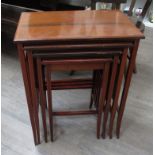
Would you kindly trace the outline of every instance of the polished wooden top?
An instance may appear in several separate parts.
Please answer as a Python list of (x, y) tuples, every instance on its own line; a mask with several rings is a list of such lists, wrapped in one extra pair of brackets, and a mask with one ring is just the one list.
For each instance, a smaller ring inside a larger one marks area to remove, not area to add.
[(100, 38), (104, 39), (129, 38), (143, 38), (144, 36), (135, 26), (128, 18), (127, 16), (120, 11), (112, 10), (84, 11), (67, 11), (33, 12), (24, 12), (21, 16), (18, 25), (14, 40), (16, 42), (23, 42), (28, 41), (32, 42), (39, 41), (59, 40), (74, 39), (95, 39)]

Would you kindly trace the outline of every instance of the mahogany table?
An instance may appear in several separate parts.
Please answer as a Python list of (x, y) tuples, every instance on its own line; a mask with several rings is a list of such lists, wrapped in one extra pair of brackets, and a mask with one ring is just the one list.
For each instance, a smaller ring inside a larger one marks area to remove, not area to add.
[[(122, 12), (113, 10), (114, 11), (107, 11), (102, 10), (98, 11), (62, 11), (40, 12), (36, 12), (22, 13), (18, 25), (15, 36), (14, 41), (17, 45), (21, 67), (22, 71), (26, 94), (29, 113), (34, 137), (35, 144), (40, 144), (40, 136), (39, 121), (37, 107), (37, 95), (35, 89), (35, 81), (33, 57), (33, 52), (38, 52), (42, 53), (46, 52), (59, 54), (69, 50), (71, 53), (80, 52), (86, 53), (92, 50), (98, 52), (104, 52), (108, 50), (116, 50), (124, 48), (130, 48), (131, 52), (131, 56), (127, 68), (127, 72), (121, 98), (120, 106), (117, 119), (116, 133), (119, 138), (121, 123), (127, 97), (130, 84), (136, 56), (140, 39), (144, 38), (144, 36)], [(113, 107), (112, 116), (110, 122), (109, 132), (110, 138), (112, 138), (112, 134), (114, 118), (117, 108), (118, 104)]]

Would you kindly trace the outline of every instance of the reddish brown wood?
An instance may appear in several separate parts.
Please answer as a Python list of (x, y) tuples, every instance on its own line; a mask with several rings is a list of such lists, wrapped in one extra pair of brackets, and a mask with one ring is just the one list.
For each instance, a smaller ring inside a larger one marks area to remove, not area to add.
[(85, 83), (92, 84), (92, 78), (85, 78), (81, 79), (77, 78), (79, 79), (75, 78), (77, 79), (70, 79), (72, 78), (68, 79), (58, 80), (50, 81), (55, 85), (57, 85), (62, 84), (60, 85), (73, 84), (74, 86), (75, 82), (77, 84)]
[(37, 104), (38, 104), (37, 101), (36, 87), (35, 85), (36, 81), (35, 83), (34, 68), (33, 61), (32, 52), (28, 52), (27, 54), (28, 58), (29, 74), (30, 73), (29, 75), (30, 83), (32, 98), (33, 108), (35, 121), (36, 123), (36, 129), (38, 136), (38, 140), (40, 143), (40, 132), (39, 121)]
[(106, 129), (108, 117), (108, 113), (110, 112), (110, 106), (113, 93), (114, 86), (116, 78), (117, 68), (118, 63), (119, 59), (118, 56), (115, 56), (114, 61), (112, 67), (111, 77), (109, 86), (108, 91), (108, 95), (106, 104), (104, 110), (103, 124), (102, 133), (102, 137), (105, 138), (106, 134)]
[[(92, 70), (99, 69), (103, 69), (104, 66), (103, 61), (106, 62), (108, 62), (112, 60), (112, 59), (109, 58), (105, 59), (101, 59), (97, 58), (95, 59), (73, 59), (57, 60), (58, 61), (52, 60), (53, 61), (46, 60), (42, 61), (42, 64), (45, 65), (49, 65), (51, 70), (54, 71), (62, 71), (79, 70), (90, 70), (91, 67)], [(86, 64), (88, 63), (88, 65), (84, 65)], [(88, 62), (92, 61), (91, 62), (91, 63)]]
[[(31, 70), (26, 61), (23, 48), (34, 49), (33, 53), (35, 56), (36, 50), (42, 56), (46, 56), (57, 53), (79, 53), (79, 52), (88, 54), (97, 52), (99, 54), (117, 51), (119, 48), (120, 52), (123, 48), (130, 46), (124, 44), (132, 44), (137, 40), (145, 37), (128, 19), (128, 18), (119, 11), (68, 11), (66, 12), (51, 12), (29, 13), (23, 13), (20, 19), (14, 41), (22, 48), (18, 48), (19, 52), (20, 60), (22, 68), (23, 76), (26, 92), (31, 122), (35, 141), (35, 144), (38, 144), (38, 134), (36, 131), (36, 120), (35, 115), (33, 109), (32, 96), (30, 81), (31, 76), (35, 76), (32, 74), (30, 74)], [(129, 88), (125, 88), (124, 89), (122, 99), (123, 107), (127, 97), (128, 89)], [(136, 50), (132, 50), (133, 54), (131, 59), (129, 63), (130, 68), (131, 62), (133, 62), (134, 56), (138, 52)], [(67, 85), (57, 85), (56, 89), (60, 89), (60, 87), (66, 88), (68, 89)], [(126, 77), (126, 83), (130, 82), (130, 75), (128, 70), (128, 77)], [(88, 47), (82, 47), (86, 49), (81, 51), (79, 45), (83, 45)], [(97, 48), (98, 45), (101, 45), (102, 49)], [(56, 46), (60, 46), (60, 49), (56, 50)], [(114, 46), (111, 49), (109, 46), (110, 44)], [(31, 79), (31, 83), (34, 83), (35, 80)], [(88, 51), (92, 47), (94, 51)], [(49, 88), (53, 87), (50, 82)], [(120, 121), (122, 118), (121, 113), (119, 119)], [(69, 86), (70, 88), (74, 85), (70, 84)], [(61, 69), (58, 64), (57, 68)], [(41, 47), (41, 50), (37, 49)], [(86, 87), (91, 85), (85, 85)], [(47, 50), (48, 53), (44, 52)], [(125, 84), (126, 87), (129, 85)], [(94, 94), (97, 95), (97, 92)], [(119, 130), (119, 126), (117, 130)], [(44, 92), (45, 95), (45, 89)]]
[(104, 43), (92, 44), (94, 43), (90, 44), (82, 44), (78, 45), (80, 44), (71, 45), (73, 44), (69, 45), (41, 45), (29, 46), (25, 46), (24, 49), (27, 50), (37, 50), (37, 52), (41, 51), (44, 52), (46, 50), (56, 50), (56, 51), (60, 50), (64, 50), (68, 49), (66, 50), (81, 49), (79, 50), (90, 49), (88, 48), (93, 49), (94, 47), (94, 49), (98, 48), (99, 49), (114, 48), (118, 48), (122, 47), (121, 48), (129, 46), (133, 46), (134, 45), (130, 43), (126, 43), (122, 42), (123, 43)]
[(92, 85), (88, 84), (86, 85), (71, 85), (65, 86), (61, 85), (54, 87), (56, 86), (52, 86), (52, 90), (60, 90), (65, 89), (63, 90), (70, 89), (88, 89), (92, 88)]
[(95, 82), (96, 71), (93, 71), (93, 76), (92, 74), (93, 78), (93, 83), (92, 87), (91, 94), (90, 102), (89, 109), (91, 109), (94, 101), (93, 96), (94, 96), (94, 92)]
[[(75, 69), (77, 65), (78, 67), (78, 69), (81, 70), (85, 69), (85, 70), (99, 69), (104, 69), (104, 73), (102, 77), (102, 86), (100, 96), (99, 104), (97, 112), (97, 138), (100, 138), (100, 133), (101, 119), (103, 107), (104, 102), (106, 94), (107, 87), (107, 83), (109, 71), (109, 63), (112, 62), (112, 59), (108, 58), (106, 59), (84, 59), (58, 60), (44, 60), (42, 61), (42, 65), (44, 65), (46, 70), (46, 77), (45, 77), (47, 81), (48, 102), (49, 117), (50, 121), (51, 139), (53, 142), (53, 116), (54, 112), (52, 110), (52, 106), (51, 87), (51, 75), (52, 71), (57, 69), (57, 70), (61, 69), (64, 70), (66, 69), (67, 71), (66, 64), (70, 63), (69, 64), (71, 69)], [(66, 112), (59, 112), (59, 116), (60, 115), (64, 115), (87, 114), (91, 114), (92, 112), (92, 111), (88, 110), (90, 111), (86, 111)], [(81, 64), (80, 66), (79, 68), (79, 64)], [(58, 112), (56, 113), (57, 115), (58, 113)], [(94, 113), (94, 110), (93, 112)], [(96, 111), (95, 112), (96, 114)]]
[[(84, 59), (81, 58), (79, 59), (74, 58), (75, 59), (66, 59), (60, 60), (62, 59), (58, 60), (43, 60), (42, 63), (44, 65), (49, 65), (51, 70), (53, 71), (52, 65), (57, 66), (57, 65), (62, 66), (66, 65), (67, 63), (67, 65), (71, 63), (72, 63), (72, 68), (74, 68), (74, 65), (80, 65), (85, 66), (84, 68), (85, 70), (90, 68), (87, 67), (90, 66), (92, 63), (93, 65), (93, 66), (96, 70), (96, 66), (98, 66), (98, 69), (104, 69), (102, 68), (103, 66), (103, 61), (106, 62), (112, 61), (112, 59), (110, 58), (98, 58), (90, 59), (92, 58)], [(65, 68), (67, 70), (69, 69), (65, 67), (62, 68)], [(89, 63), (89, 65), (85, 65), (88, 63)], [(91, 60), (91, 64), (90, 62)], [(82, 69), (81, 67), (80, 69)]]
[(51, 75), (50, 66), (47, 66), (46, 69), (46, 75), (47, 85), (47, 89), (48, 103), (48, 107), (49, 119), (50, 127), (51, 141), (54, 141), (53, 132), (53, 116), (52, 101), (51, 86)]
[[(98, 107), (99, 99), (99, 95), (98, 94), (100, 94), (102, 81), (102, 75), (103, 77), (102, 73), (103, 75), (103, 70), (99, 70), (98, 75), (98, 79), (97, 77), (98, 83), (97, 88), (97, 97), (98, 95), (97, 100), (97, 105)], [(107, 83), (108, 83), (108, 82), (107, 81)], [(106, 99), (105, 98), (105, 100), (106, 100)]]
[(127, 57), (127, 55), (128, 49), (126, 48), (123, 53), (122, 56), (122, 58), (120, 66), (118, 79), (116, 89), (116, 91), (113, 102), (111, 116), (110, 116), (109, 131), (109, 137), (112, 138), (112, 133), (113, 129), (114, 121), (115, 116), (118, 105), (118, 100), (120, 92), (122, 81), (124, 73), (126, 63)]
[(123, 39), (136, 38), (143, 38), (144, 36), (132, 23), (121, 11), (115, 11), (99, 10), (97, 11), (65, 11), (37, 12), (36, 13), (32, 12), (31, 13), (27, 12), (22, 14), (19, 21), (14, 41), (19, 42), (41, 42), (56, 40), (54, 41), (65, 40), (79, 40), (87, 38), (88, 39), (93, 39), (93, 40), (101, 38), (104, 39), (111, 38), (115, 39), (119, 38)]
[(121, 102), (119, 109), (117, 120), (117, 124), (116, 131), (117, 138), (119, 138), (120, 134), (120, 129), (122, 121), (122, 119), (124, 111), (127, 98), (127, 96), (129, 89), (130, 84), (132, 76), (132, 74), (134, 67), (136, 57), (139, 44), (139, 40), (136, 40), (134, 46), (134, 47), (131, 52), (131, 56), (128, 68), (126, 77), (124, 86), (122, 95)]
[[(87, 89), (92, 88), (92, 80), (90, 79), (70, 79), (66, 80), (55, 80), (51, 81), (51, 89), (54, 90), (69, 89)], [(47, 87), (47, 83), (45, 81), (45, 85), (44, 88), (46, 91)]]
[(47, 131), (46, 116), (46, 98), (44, 90), (44, 86), (43, 85), (44, 83), (42, 75), (41, 60), (39, 59), (37, 59), (37, 66), (38, 78), (39, 76), (38, 80), (40, 93), (41, 105), (42, 116), (42, 120), (44, 132), (44, 137), (46, 143), (47, 141)]
[[(68, 79), (66, 80), (57, 80), (51, 81), (51, 88), (52, 90), (67, 89), (85, 89), (92, 88), (92, 79)], [(45, 90), (47, 85), (45, 82)]]
[[(121, 54), (123, 48), (124, 50), (124, 47), (123, 47), (119, 47), (121, 48), (110, 48), (100, 49), (102, 48), (94, 49), (89, 49), (81, 50), (83, 49), (76, 50), (72, 49), (74, 50), (68, 50), (64, 51), (66, 50), (61, 51), (63, 50), (55, 51), (57, 50), (52, 50), (52, 49), (48, 51), (39, 52), (33, 51), (33, 54), (34, 58), (38, 57), (43, 58), (47, 60), (49, 59), (49, 60), (53, 59), (51, 60), (58, 59), (65, 59), (80, 58), (84, 59), (87, 58), (85, 59), (92, 58), (103, 58), (109, 56), (109, 57), (112, 56)], [(134, 47), (129, 44), (128, 45), (130, 46), (125, 46), (128, 47)]]
[(108, 83), (108, 79), (109, 69), (110, 65), (107, 63), (106, 62), (104, 69), (104, 73), (102, 75), (102, 79), (101, 88), (99, 100), (98, 110), (97, 125), (97, 137), (99, 140), (100, 136), (101, 121), (101, 120), (103, 108), (105, 100), (107, 88)]
[(30, 115), (30, 119), (33, 133), (34, 141), (35, 145), (39, 144), (40, 142), (38, 140), (37, 135), (38, 137), (36, 130), (34, 115), (33, 111), (32, 102), (31, 95), (31, 91), (30, 87), (28, 73), (26, 65), (27, 66), (25, 59), (25, 57), (23, 48), (24, 47), (20, 44), (17, 45), (18, 50), (19, 58), (21, 66), (23, 78), (25, 89), (27, 102), (29, 114)]
[(94, 90), (94, 94), (93, 92), (94, 98), (93, 96), (95, 107), (97, 107), (97, 96), (100, 94), (97, 94), (97, 87), (98, 83), (97, 78), (98, 74), (97, 76), (98, 72), (97, 70), (95, 73), (95, 81)]
[(102, 76), (103, 72), (102, 74), (103, 71), (102, 70), (98, 70), (97, 72), (96, 70), (95, 81), (94, 88), (93, 99), (95, 107), (98, 108), (99, 98), (100, 91), (101, 89)]
[(79, 115), (86, 115), (95, 114), (99, 113), (95, 110), (82, 110), (80, 111), (65, 111), (53, 112), (53, 115), (56, 116), (66, 116)]

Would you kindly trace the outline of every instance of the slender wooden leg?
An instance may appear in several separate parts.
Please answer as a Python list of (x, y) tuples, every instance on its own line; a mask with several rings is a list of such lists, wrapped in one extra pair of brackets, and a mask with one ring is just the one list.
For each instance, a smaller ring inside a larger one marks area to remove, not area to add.
[(137, 74), (135, 73), (137, 73), (137, 69), (136, 60), (135, 63), (133, 73)]
[(37, 113), (39, 113), (39, 109), (40, 99), (40, 93), (38, 88), (36, 89), (37, 97)]
[(96, 94), (97, 98), (96, 107), (98, 107), (98, 106), (100, 95), (99, 95), (101, 90), (102, 78), (102, 74), (103, 74), (101, 70), (99, 72), (98, 70), (97, 81), (98, 79), (97, 86), (97, 93)]
[(47, 66), (46, 69), (46, 73), (47, 87), (48, 102), (48, 107), (49, 119), (50, 127), (51, 141), (54, 141), (53, 136), (53, 117), (52, 102), (51, 87), (51, 75), (50, 68), (47, 68), (50, 66)]
[(38, 110), (37, 108), (39, 114), (39, 105), (41, 105), (40, 92), (39, 88), (38, 90), (39, 86), (38, 81), (37, 66), (37, 60), (35, 59), (33, 59), (34, 69), (34, 75), (35, 79), (34, 77), (35, 81), (36, 92), (37, 98), (36, 96), (37, 102)]
[[(136, 75), (137, 71), (136, 59), (135, 57), (135, 62), (133, 72), (134, 73), (135, 73)], [(129, 49), (129, 60), (131, 57), (131, 53), (132, 53), (131, 49)]]
[(100, 94), (99, 96), (100, 93), (101, 87), (102, 78), (102, 74), (100, 70), (97, 72), (96, 85), (96, 94), (95, 92), (96, 98), (95, 98), (96, 100), (95, 105), (97, 109), (98, 107)]
[(102, 133), (102, 137), (105, 138), (106, 134), (106, 126), (107, 124), (108, 114), (110, 110), (110, 105), (113, 93), (114, 86), (115, 82), (115, 79), (117, 71), (118, 59), (119, 61), (119, 59), (117, 55), (114, 59), (114, 61), (112, 67), (111, 77), (109, 86), (108, 93), (107, 101), (104, 111), (103, 124)]
[(135, 63), (135, 61), (136, 57), (139, 44), (139, 40), (136, 40), (133, 48), (131, 53), (131, 57), (129, 63), (127, 74), (125, 81), (124, 87), (121, 100), (120, 107), (118, 113), (117, 121), (116, 132), (117, 138), (119, 138), (120, 134), (120, 129), (122, 121), (122, 119), (124, 111), (127, 98), (128, 93), (131, 80), (134, 67)]
[(126, 64), (127, 57), (127, 53), (128, 49), (126, 48), (123, 52), (122, 56), (122, 60), (121, 61), (119, 73), (118, 78), (116, 89), (116, 91), (113, 102), (111, 114), (110, 118), (109, 131), (109, 137), (112, 138), (112, 133), (113, 129), (114, 121), (115, 116), (118, 105), (118, 101), (121, 88), (122, 81), (123, 77)]
[(89, 109), (92, 109), (93, 101), (93, 93), (94, 95), (93, 91), (93, 87), (92, 86), (91, 95), (90, 102)]
[(44, 90), (45, 102), (46, 102), (45, 106), (46, 110), (48, 107), (46, 97), (46, 90)]
[(31, 87), (31, 91), (33, 104), (34, 115), (36, 124), (36, 128), (38, 136), (38, 143), (40, 143), (40, 134), (39, 119), (38, 114), (37, 97), (35, 83), (36, 85), (35, 78), (34, 68), (33, 59), (32, 53), (31, 51), (27, 51), (28, 61), (29, 66), (29, 70), (30, 74), (29, 73)]
[(100, 95), (98, 109), (97, 125), (97, 137), (99, 140), (100, 136), (101, 121), (102, 114), (103, 108), (103, 106), (105, 101), (106, 93), (108, 82), (109, 68), (110, 67), (108, 62), (107, 64), (106, 62), (104, 69), (104, 71), (102, 77), (102, 81)]
[(37, 68), (38, 74), (39, 88), (40, 94), (41, 104), (42, 118), (43, 126), (44, 130), (44, 134), (45, 142), (47, 142), (47, 131), (46, 116), (46, 97), (45, 95), (43, 83), (44, 83), (43, 80), (44, 82), (42, 74), (42, 68), (41, 61), (38, 57), (37, 62)]
[(98, 71), (96, 71), (95, 80), (94, 91), (94, 95), (93, 100), (94, 98), (94, 104), (97, 109), (97, 90), (98, 78), (97, 80), (98, 76)]
[(100, 91), (101, 87), (102, 75), (101, 70), (98, 70), (96, 73), (95, 81), (94, 84), (95, 82), (94, 96), (94, 102), (96, 109), (98, 108), (99, 98)]
[(33, 133), (34, 141), (35, 145), (37, 145), (38, 144), (37, 135), (35, 123), (33, 110), (33, 106), (31, 96), (31, 92), (29, 80), (28, 74), (26, 61), (25, 58), (24, 50), (22, 45), (20, 44), (17, 45), (18, 50), (19, 58), (21, 66), (23, 79), (25, 88), (27, 102), (29, 114), (31, 123), (31, 125)]
[(94, 94), (94, 90), (95, 78), (95, 72), (97, 71), (93, 71), (93, 86), (91, 92), (91, 97), (90, 102), (89, 109), (92, 109), (93, 101)]
[(91, 108), (94, 103), (95, 107), (97, 106), (97, 81), (98, 83), (97, 77), (98, 71), (96, 71), (98, 70), (94, 71), (94, 75), (93, 79), (94, 77), (93, 82), (93, 88), (92, 99), (92, 103)]
[[(42, 66), (42, 73), (43, 83), (45, 83), (45, 66)], [(46, 94), (46, 88), (44, 86), (44, 93), (46, 105), (45, 104), (46, 110), (48, 108), (47, 104), (47, 100), (46, 97), (47, 99)]]

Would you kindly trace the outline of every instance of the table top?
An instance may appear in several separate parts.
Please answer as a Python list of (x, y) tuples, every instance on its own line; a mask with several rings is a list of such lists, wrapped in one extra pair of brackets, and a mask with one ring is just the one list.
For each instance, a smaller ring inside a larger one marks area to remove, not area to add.
[(57, 11), (35, 12), (26, 12), (22, 13), (19, 21), (14, 40), (16, 42), (30, 42), (45, 41), (58, 40), (89, 39), (113, 39), (120, 38), (118, 39), (131, 38), (144, 38), (144, 36), (135, 25), (131, 22), (127, 16), (120, 11), (116, 10), (100, 10), (96, 11), (96, 10), (87, 11), (83, 10), (84, 11)]

